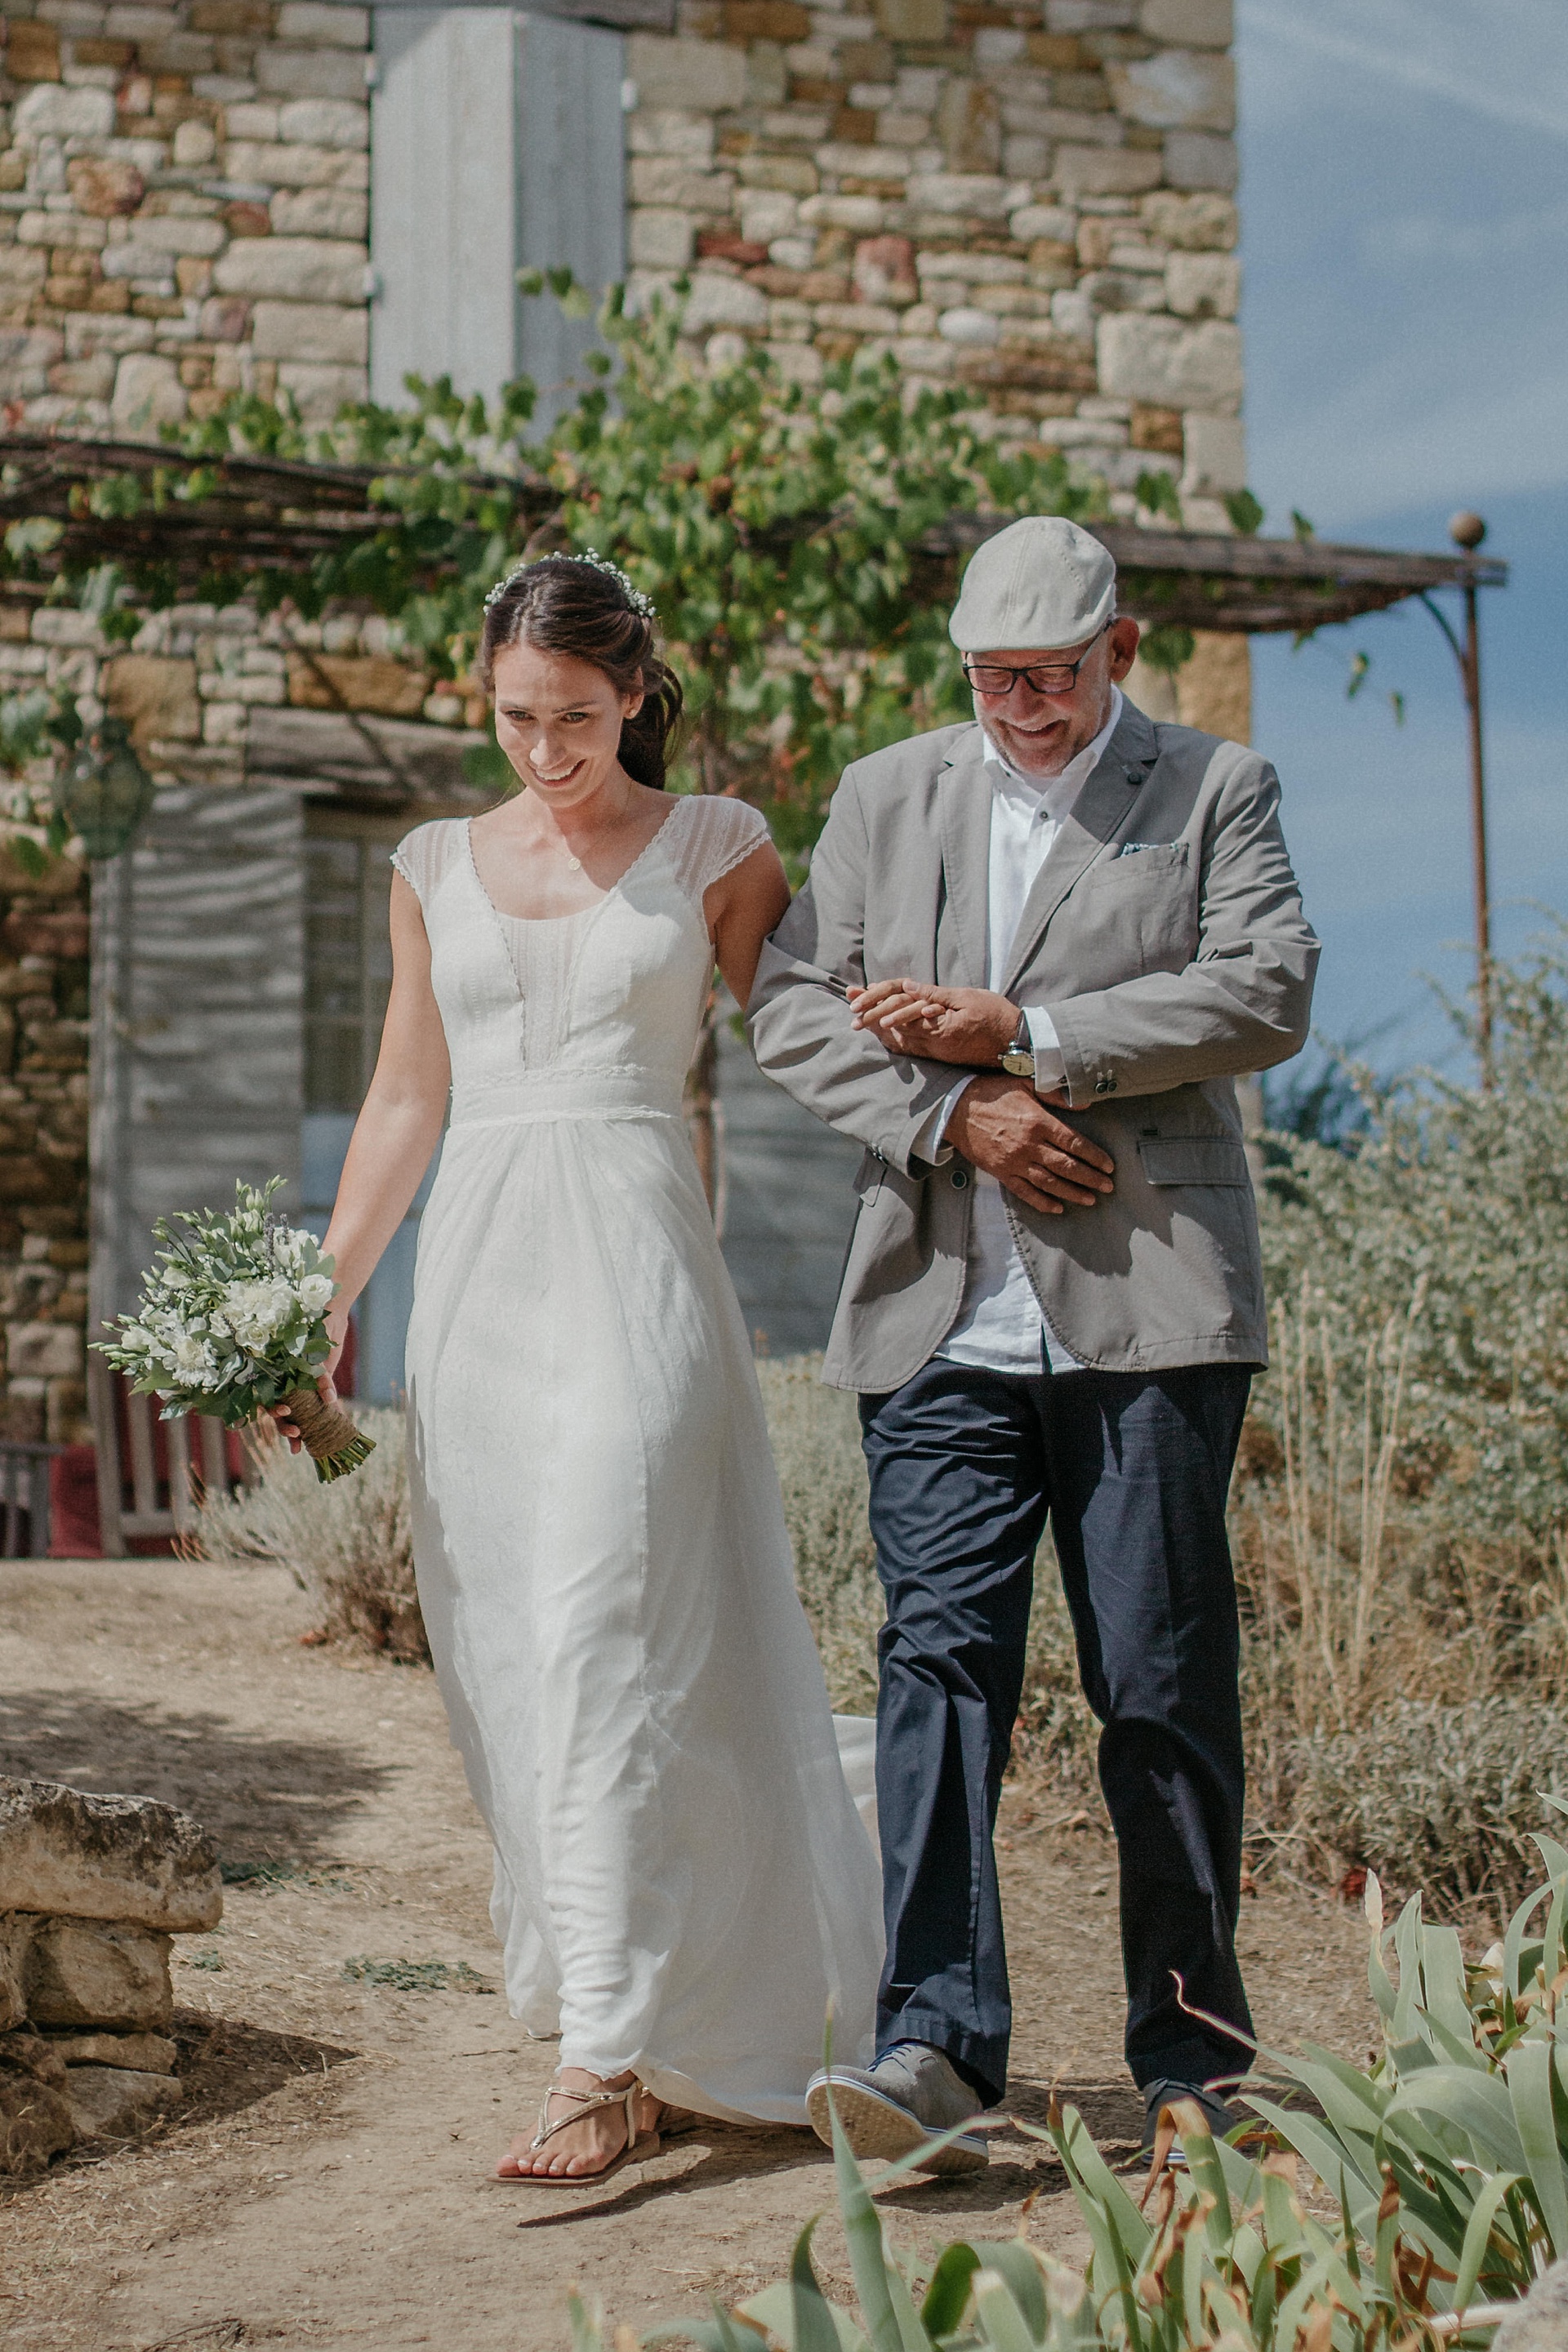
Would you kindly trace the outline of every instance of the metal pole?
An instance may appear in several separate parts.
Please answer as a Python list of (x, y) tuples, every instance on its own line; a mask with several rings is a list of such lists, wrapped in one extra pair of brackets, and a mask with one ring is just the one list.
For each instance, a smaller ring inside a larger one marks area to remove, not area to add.
[(1489, 1089), (1492, 1082), (1489, 908), (1478, 604), (1478, 591), (1473, 583), (1464, 589), (1466, 618), (1465, 644), (1461, 667), (1468, 719), (1470, 770), (1472, 848), (1477, 956), (1478, 1031), (1482, 1085)]
[[(1481, 1087), (1489, 1092), (1492, 1085), (1492, 996), (1490, 969), (1489, 910), (1479, 627), (1478, 589), (1472, 581), (1464, 586), (1465, 634), (1462, 645), (1447, 618), (1428, 593), (1419, 596), (1440, 627), (1457, 659), (1468, 716), (1470, 769), (1472, 862), (1477, 957), (1477, 1033)], [(1486, 526), (1480, 515), (1464, 509), (1452, 518), (1449, 528), (1454, 541), (1471, 553), (1485, 539)]]

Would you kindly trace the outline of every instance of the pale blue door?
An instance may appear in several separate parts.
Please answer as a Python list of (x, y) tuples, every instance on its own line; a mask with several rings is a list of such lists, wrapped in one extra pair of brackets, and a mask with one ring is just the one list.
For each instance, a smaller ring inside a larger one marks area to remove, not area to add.
[[(391, 980), (388, 914), (392, 872), (388, 853), (409, 826), (407, 816), (380, 817), (331, 809), (308, 811), (306, 835), (305, 1103), (301, 1155), (303, 1222), (319, 1235), (325, 1233), (354, 1120), (374, 1066)], [(411, 1206), (354, 1311), (358, 1353), (353, 1392), (366, 1402), (393, 1402), (403, 1390), (405, 1340), (412, 1300), (418, 1221), (437, 1162), (433, 1159)]]

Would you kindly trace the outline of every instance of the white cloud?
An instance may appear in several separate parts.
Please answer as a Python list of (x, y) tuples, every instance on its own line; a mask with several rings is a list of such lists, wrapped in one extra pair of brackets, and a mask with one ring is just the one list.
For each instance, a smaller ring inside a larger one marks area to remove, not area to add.
[(1315, 0), (1310, 14), (1299, 0), (1242, 0), (1242, 38), (1279, 42), (1329, 64), (1342, 65), (1447, 102), (1475, 115), (1568, 142), (1568, 15), (1557, 0), (1489, 0), (1486, 42), (1478, 45), (1475, 8), (1448, 0), (1374, 0), (1350, 6), (1345, 0)]

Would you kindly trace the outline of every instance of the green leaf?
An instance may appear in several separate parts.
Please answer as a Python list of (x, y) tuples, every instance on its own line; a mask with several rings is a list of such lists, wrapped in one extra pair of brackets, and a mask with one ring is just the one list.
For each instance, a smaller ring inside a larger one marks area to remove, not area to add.
[(961, 2241), (950, 2243), (942, 2251), (932, 2272), (921, 2306), (920, 2318), (926, 2334), (935, 2340), (956, 2332), (968, 2304), (973, 2277), (979, 2265), (979, 2255), (972, 2246)]
[(821, 2291), (811, 2260), (811, 2242), (816, 2223), (815, 2219), (805, 2225), (795, 2242), (791, 2263), (791, 2352), (840, 2352), (840, 2339), (832, 2311)]
[(1225, 494), (1223, 503), (1236, 531), (1246, 536), (1257, 535), (1265, 519), (1265, 509), (1249, 488)]
[(1553, 2108), (1551, 2044), (1533, 2041), (1518, 2044), (1506, 2059), (1504, 2069), (1513, 2116), (1527, 2163), (1530, 2179), (1554, 2259), (1568, 2255), (1568, 2141), (1561, 2138)]
[(830, 2085), (828, 2100), (832, 2130), (832, 2144), (841, 2216), (857, 2292), (874, 2352), (930, 2352), (922, 2329), (914, 2341), (905, 2342), (889, 2286), (889, 2269), (884, 2243), (881, 2216), (876, 2210), (839, 2118)]
[(1032, 2334), (1005, 2281), (996, 2271), (982, 2267), (974, 2275), (973, 2291), (975, 2309), (983, 2338), (996, 2352), (1038, 2352), (1037, 2338)]
[(1520, 2175), (1497, 2174), (1482, 2185), (1469, 2217), (1462, 2243), (1451, 2307), (1461, 2312), (1468, 2308), (1473, 2298), (1488, 2250), (1495, 2218), (1510, 2189), (1517, 2184)]

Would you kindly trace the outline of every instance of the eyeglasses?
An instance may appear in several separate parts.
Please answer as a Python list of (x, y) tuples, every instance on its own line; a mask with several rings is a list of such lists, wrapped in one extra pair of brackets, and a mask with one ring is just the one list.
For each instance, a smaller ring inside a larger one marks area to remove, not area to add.
[(1076, 663), (1038, 665), (1018, 667), (963, 663), (963, 675), (975, 691), (999, 698), (1008, 695), (1020, 678), (1025, 680), (1034, 692), (1058, 696), (1073, 691), (1079, 673), (1098, 643), (1113, 624), (1108, 620)]

